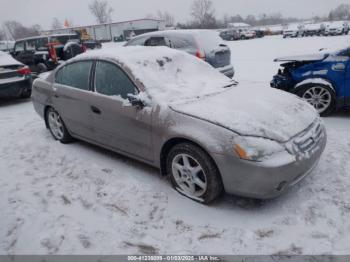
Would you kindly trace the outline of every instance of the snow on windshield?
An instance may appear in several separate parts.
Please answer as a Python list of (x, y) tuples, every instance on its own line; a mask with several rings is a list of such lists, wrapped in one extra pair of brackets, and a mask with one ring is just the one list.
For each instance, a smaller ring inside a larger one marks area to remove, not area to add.
[(131, 47), (122, 47), (110, 48), (93, 51), (77, 56), (77, 58), (81, 58), (85, 57), (92, 58), (105, 58), (114, 59), (126, 65), (132, 72), (136, 79), (144, 85), (149, 95), (157, 100), (158, 103), (165, 103), (182, 100), (188, 98), (198, 97), (223, 91), (225, 86), (232, 85), (232, 80), (225, 76), (205, 62), (193, 56), (186, 53), (165, 47), (146, 47), (135, 46)]

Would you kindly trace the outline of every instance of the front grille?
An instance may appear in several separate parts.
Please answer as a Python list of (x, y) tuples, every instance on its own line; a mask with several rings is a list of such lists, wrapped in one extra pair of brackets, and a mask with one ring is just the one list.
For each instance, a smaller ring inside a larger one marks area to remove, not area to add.
[(307, 153), (312, 152), (314, 148), (318, 145), (320, 141), (324, 136), (325, 135), (324, 130), (323, 124), (319, 121), (315, 123), (308, 129), (293, 139), (293, 143), (295, 148), (300, 153)]

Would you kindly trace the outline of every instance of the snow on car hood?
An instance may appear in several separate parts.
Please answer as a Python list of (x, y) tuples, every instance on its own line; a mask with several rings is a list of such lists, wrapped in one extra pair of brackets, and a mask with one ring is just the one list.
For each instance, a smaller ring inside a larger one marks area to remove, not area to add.
[(300, 55), (298, 56), (292, 56), (276, 58), (274, 61), (277, 62), (286, 62), (303, 61), (319, 61), (324, 59), (329, 55), (327, 54), (319, 53), (321, 54)]
[(4, 52), (0, 51), (0, 66), (17, 65), (22, 65), (19, 61), (15, 60), (12, 56)]
[(236, 86), (220, 94), (212, 95), (181, 103), (173, 103), (170, 107), (177, 112), (182, 113), (205, 120), (229, 129), (241, 135), (253, 136), (257, 136), (275, 140), (281, 142), (286, 142), (312, 124), (318, 116), (314, 108), (299, 98), (286, 92), (268, 88), (262, 88), (242, 86)]

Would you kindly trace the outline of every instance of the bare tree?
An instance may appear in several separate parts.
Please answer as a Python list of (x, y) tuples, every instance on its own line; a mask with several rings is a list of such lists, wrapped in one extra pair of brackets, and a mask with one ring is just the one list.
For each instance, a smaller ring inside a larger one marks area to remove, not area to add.
[(165, 22), (166, 26), (173, 26), (175, 24), (175, 20), (174, 16), (169, 13), (165, 11), (163, 12), (159, 10), (158, 10), (157, 14), (157, 18), (160, 20), (166, 21)]
[(101, 24), (105, 23), (110, 22), (112, 21), (111, 14), (112, 16), (113, 9), (110, 7), (109, 6), (107, 1), (103, 0), (94, 0), (89, 6), (90, 12), (95, 16), (97, 23)]
[(5, 40), (6, 38), (5, 32), (4, 31), (0, 29), (0, 40)]
[(198, 24), (200, 28), (212, 28), (216, 26), (215, 11), (215, 10), (213, 6), (213, 2), (210, 0), (194, 0), (191, 7), (191, 14), (194, 19), (194, 21)]
[(26, 37), (35, 36), (40, 35), (40, 32), (42, 29), (40, 25), (34, 25), (30, 27), (26, 27), (24, 26), (20, 23), (16, 21), (5, 21), (3, 25), (4, 29), (12, 39), (18, 39)]
[(329, 13), (329, 20), (349, 20), (350, 18), (350, 4), (342, 4), (340, 5)]
[(61, 29), (63, 27), (63, 23), (56, 17), (54, 17), (52, 21), (51, 28), (52, 29)]

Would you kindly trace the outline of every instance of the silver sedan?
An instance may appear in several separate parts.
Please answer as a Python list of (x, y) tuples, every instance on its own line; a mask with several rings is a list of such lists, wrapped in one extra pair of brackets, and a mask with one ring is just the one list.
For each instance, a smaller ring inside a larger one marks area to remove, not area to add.
[(32, 98), (36, 111), (45, 121), (46, 126), (56, 140), (65, 143), (78, 139), (84, 140), (160, 168), (162, 175), (170, 176), (172, 184), (177, 191), (186, 196), (199, 202), (208, 203), (217, 198), (222, 192), (256, 198), (271, 198), (279, 195), (308, 175), (316, 165), (326, 145), (326, 134), (323, 124), (314, 108), (293, 95), (263, 87), (238, 86), (235, 82), (223, 75), (206, 63), (188, 54), (164, 47), (124, 47), (104, 49), (83, 54), (67, 62), (48, 75), (34, 81)]

